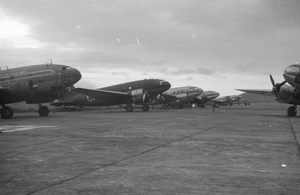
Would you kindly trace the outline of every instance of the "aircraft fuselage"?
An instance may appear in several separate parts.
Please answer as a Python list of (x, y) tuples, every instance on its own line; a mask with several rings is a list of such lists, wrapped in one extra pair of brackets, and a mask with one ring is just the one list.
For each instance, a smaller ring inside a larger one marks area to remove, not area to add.
[(39, 104), (39, 116), (48, 116), (49, 110), (46, 106), (42, 106), (41, 103), (50, 102), (59, 97), (60, 97), (66, 88), (71, 86), (81, 79), (81, 75), (79, 71), (75, 69), (65, 65), (57, 65), (50, 63), (52, 64), (47, 64), (27, 66), (0, 71), (0, 104), (3, 107), (0, 111), (1, 117), (5, 119), (11, 119), (13, 116), (13, 109), (5, 105), (11, 103), (25, 101), (29, 104), (30, 103), (35, 103)]
[[(106, 87), (97, 89), (94, 91), (101, 90), (105, 90), (113, 92), (124, 92), (128, 94), (128, 96), (122, 96), (108, 95), (104, 93), (96, 96), (90, 96), (79, 93), (75, 91), (72, 91), (64, 97), (58, 100), (53, 102), (52, 105), (59, 106), (105, 106), (125, 104), (149, 104), (152, 98), (165, 91), (171, 87), (170, 83), (166, 81), (158, 79), (144, 79), (146, 80), (141, 80), (120, 84)], [(146, 98), (144, 94), (147, 94)]]
[(0, 104), (7, 104), (16, 102), (25, 101), (28, 103), (39, 103), (50, 102), (59, 97), (60, 93), (58, 93), (66, 88), (71, 86), (79, 80), (80, 80), (81, 76), (80, 72), (77, 70), (65, 65), (45, 64), (39, 65), (28, 66), (16, 68), (0, 71), (0, 87), (1, 93), (0, 100)]

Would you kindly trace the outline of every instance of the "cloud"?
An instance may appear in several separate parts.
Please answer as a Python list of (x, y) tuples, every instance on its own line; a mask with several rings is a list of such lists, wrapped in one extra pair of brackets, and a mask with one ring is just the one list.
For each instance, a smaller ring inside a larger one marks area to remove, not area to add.
[(112, 1), (94, 0), (81, 1), (57, 0), (50, 1), (44, 0), (39, 1), (25, 0), (23, 1), (0, 1), (0, 8), (1, 18), (7, 18), (15, 24), (22, 24), (24, 31), (15, 29), (11, 34), (22, 32), (27, 32), (21, 36), (1, 38), (5, 31), (0, 32), (0, 51), (2, 55), (0, 61), (2, 65), (16, 66), (43, 63), (50, 59), (55, 63), (67, 64), (75, 67), (84, 73), (94, 73), (93, 80), (97, 85), (102, 84), (102, 75), (110, 84), (109, 79), (115, 83), (147, 77), (161, 77), (182, 86), (188, 83), (204, 83), (203, 78), (210, 82), (219, 81), (216, 85), (222, 90), (219, 83), (245, 83), (244, 77), (265, 78), (265, 73), (271, 73), (276, 77), (281, 77), (282, 72), (285, 67), (299, 60), (300, 40), (300, 14), (299, 10), (300, 4), (297, 0), (286, 1), (236, 0), (229, 1), (167, 0), (163, 1), (117, 0)]
[(162, 71), (161, 72), (166, 75), (170, 76), (185, 75), (214, 75), (215, 73), (214, 71), (209, 69), (203, 68), (199, 68), (192, 70), (194, 69), (176, 69), (164, 68), (160, 70)]

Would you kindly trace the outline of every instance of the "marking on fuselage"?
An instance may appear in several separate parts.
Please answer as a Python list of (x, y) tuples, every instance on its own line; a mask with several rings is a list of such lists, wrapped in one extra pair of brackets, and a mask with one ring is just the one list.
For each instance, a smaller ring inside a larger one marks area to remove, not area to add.
[(0, 83), (4, 83), (9, 81), (9, 82), (21, 80), (25, 80), (35, 78), (41, 77), (54, 75), (56, 73), (52, 70), (40, 70), (42, 71), (28, 72), (22, 72), (22, 74), (20, 73), (12, 74), (0, 75)]
[(7, 125), (5, 126), (0, 126), (0, 132), (3, 133), (13, 132), (20, 131), (25, 131), (38, 129), (43, 128), (54, 128), (58, 126), (33, 126), (27, 125), (29, 126), (23, 125), (17, 126), (11, 125)]
[(88, 96), (86, 96), (89, 103), (90, 102), (96, 101), (95, 100), (95, 98), (91, 98)]

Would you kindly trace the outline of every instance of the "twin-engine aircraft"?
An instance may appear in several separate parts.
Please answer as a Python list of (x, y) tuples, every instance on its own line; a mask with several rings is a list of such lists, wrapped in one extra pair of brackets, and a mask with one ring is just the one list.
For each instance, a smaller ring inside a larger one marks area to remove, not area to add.
[(69, 66), (63, 65), (54, 64), (50, 64), (34, 65), (21, 67), (10, 69), (0, 71), (0, 105), (2, 105), (1, 114), (2, 119), (11, 119), (13, 116), (13, 109), (5, 105), (7, 104), (24, 101), (28, 104), (32, 104), (36, 103), (39, 104), (39, 116), (49, 116), (49, 111), (48, 107), (40, 105), (43, 103), (51, 102), (55, 99), (59, 98), (63, 92), (66, 88), (71, 86), (81, 79), (81, 75), (79, 71)]
[(154, 101), (154, 104), (162, 104), (172, 107), (170, 108), (174, 108), (176, 106), (180, 107), (178, 108), (183, 108), (185, 104), (189, 104), (194, 103), (195, 100), (197, 96), (203, 93), (203, 91), (201, 88), (190, 86), (186, 86), (188, 87), (182, 87), (172, 88), (165, 92), (159, 95), (156, 101)]
[[(290, 106), (287, 110), (287, 115), (290, 117), (295, 117), (297, 114), (297, 105), (300, 105), (300, 65), (298, 64), (294, 64), (289, 66), (284, 70), (283, 75), (283, 76), (285, 80), (281, 83), (276, 83), (276, 85), (273, 78), (270, 74), (270, 79), (273, 86), (274, 87), (270, 90), (258, 89), (237, 89), (237, 90), (249, 93), (258, 94), (262, 95), (275, 96), (276, 98), (275, 100), (282, 103), (292, 104), (294, 106)], [(286, 82), (290, 84), (291, 85), (286, 85)]]
[(233, 105), (233, 103), (237, 102), (243, 97), (239, 95), (230, 95), (228, 96), (224, 96), (215, 98), (213, 101), (215, 104), (222, 105)]
[(218, 92), (214, 91), (204, 91), (203, 93), (196, 97), (195, 103), (199, 105), (200, 107), (204, 108), (206, 103), (212, 101), (220, 95)]
[(77, 88), (73, 90), (68, 93), (63, 97), (54, 101), (51, 105), (58, 106), (76, 106), (80, 107), (87, 106), (106, 106), (128, 104), (125, 108), (127, 112), (132, 112), (134, 107), (130, 104), (142, 105), (143, 111), (149, 111), (149, 105), (151, 101), (164, 91), (168, 90), (172, 85), (168, 82), (163, 80), (157, 79), (144, 79), (146, 80), (141, 80), (115, 85), (94, 90), (91, 89)]

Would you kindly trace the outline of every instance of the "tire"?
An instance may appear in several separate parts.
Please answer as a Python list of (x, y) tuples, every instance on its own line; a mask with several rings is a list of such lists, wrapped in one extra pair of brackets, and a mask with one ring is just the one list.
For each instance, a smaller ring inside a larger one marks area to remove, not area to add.
[(5, 107), (1, 109), (1, 117), (4, 119), (11, 119), (12, 118), (14, 113), (13, 110), (9, 107)]
[(127, 105), (125, 108), (126, 111), (128, 112), (132, 112), (133, 111), (133, 107), (131, 105)]
[(40, 110), (38, 111), (40, 116), (43, 117), (47, 117), (49, 114), (49, 108), (46, 106), (42, 106), (38, 109)]
[(294, 106), (290, 106), (287, 111), (288, 116), (291, 117), (295, 117), (297, 113), (296, 107)]
[(145, 112), (149, 111), (149, 106), (147, 105), (143, 105), (142, 110)]

